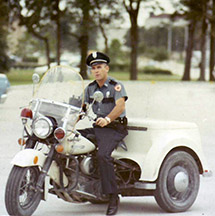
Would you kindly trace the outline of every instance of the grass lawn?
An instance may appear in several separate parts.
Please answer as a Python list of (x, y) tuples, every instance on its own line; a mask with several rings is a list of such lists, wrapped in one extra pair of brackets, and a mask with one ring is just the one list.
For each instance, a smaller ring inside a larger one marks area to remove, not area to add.
[[(32, 69), (11, 69), (9, 73), (7, 73), (7, 76), (12, 86), (13, 85), (18, 85), (31, 84), (32, 82), (32, 76), (34, 72), (34, 70)], [(180, 81), (181, 79), (181, 77), (176, 75), (156, 75), (140, 73), (138, 76), (138, 80), (141, 81)], [(127, 72), (114, 72), (110, 71), (109, 75), (119, 80), (129, 80), (129, 73)], [(91, 76), (90, 79), (93, 79)]]
[[(176, 75), (169, 75), (155, 74), (157, 75), (149, 74), (139, 73), (138, 76), (138, 80), (141, 81), (181, 81), (181, 77)], [(129, 72), (112, 72), (110, 71), (109, 75), (119, 80), (129, 80), (129, 76), (130, 76)]]
[(33, 70), (29, 69), (11, 69), (9, 73), (7, 73), (7, 76), (12, 86), (13, 85), (18, 85), (31, 84), (32, 82), (32, 76), (34, 72)]

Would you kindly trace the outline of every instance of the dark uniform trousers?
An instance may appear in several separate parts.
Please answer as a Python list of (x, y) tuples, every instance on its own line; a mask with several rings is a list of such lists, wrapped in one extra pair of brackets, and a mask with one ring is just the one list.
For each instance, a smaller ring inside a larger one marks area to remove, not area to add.
[(95, 135), (98, 147), (97, 157), (98, 161), (100, 174), (101, 176), (101, 180), (103, 192), (105, 194), (114, 194), (118, 193), (116, 179), (114, 170), (113, 159), (111, 155), (113, 151), (117, 146), (120, 141), (128, 134), (125, 126), (119, 123), (115, 124), (111, 124), (107, 126), (102, 128), (98, 126), (94, 125), (94, 127), (92, 128), (88, 128), (83, 130), (79, 130), (79, 131), (85, 138), (89, 134), (93, 134)]

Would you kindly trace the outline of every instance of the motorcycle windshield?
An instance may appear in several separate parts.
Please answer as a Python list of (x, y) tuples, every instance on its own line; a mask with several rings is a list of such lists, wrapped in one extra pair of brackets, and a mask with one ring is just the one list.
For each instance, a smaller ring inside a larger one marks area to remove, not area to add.
[[(40, 82), (36, 88), (34, 94), (34, 98), (39, 98), (52, 100), (58, 102), (69, 103), (72, 97), (80, 100), (82, 102), (83, 100), (83, 95), (84, 87), (83, 80), (80, 74), (73, 69), (68, 67), (61, 66), (57, 66), (51, 68), (45, 73)], [(82, 103), (79, 104), (75, 104), (79, 107), (83, 106), (82, 105)]]
[[(39, 83), (35, 86), (32, 104), (32, 109), (33, 107), (35, 117), (42, 116), (40, 115), (54, 117), (57, 121), (59, 126), (62, 126), (65, 121), (66, 114), (69, 119), (69, 123), (74, 126), (77, 121), (79, 113), (80, 113), (84, 99), (84, 83), (82, 78), (80, 74), (73, 69), (68, 67), (62, 66), (57, 66), (49, 69), (44, 75)], [(37, 104), (39, 100), (39, 105)]]

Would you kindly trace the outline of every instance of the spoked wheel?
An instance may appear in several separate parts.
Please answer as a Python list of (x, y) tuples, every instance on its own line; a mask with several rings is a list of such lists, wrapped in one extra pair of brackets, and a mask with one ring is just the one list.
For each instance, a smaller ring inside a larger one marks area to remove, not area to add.
[(160, 207), (164, 210), (168, 212), (182, 212), (188, 210), (194, 202), (197, 196), (199, 187), (199, 173), (197, 165), (195, 161), (191, 155), (187, 153), (182, 151), (177, 151), (179, 152), (174, 152), (169, 155), (164, 162), (162, 166), (160, 171), (159, 178), (157, 181), (157, 187), (155, 193), (155, 198)]
[(42, 197), (40, 192), (35, 190), (36, 183), (38, 179), (39, 174), (39, 170), (38, 167), (20, 167), (14, 166), (9, 176), (6, 187), (5, 196), (5, 200), (6, 208), (9, 214), (9, 215), (26, 216), (30, 216), (36, 209), (39, 204)]

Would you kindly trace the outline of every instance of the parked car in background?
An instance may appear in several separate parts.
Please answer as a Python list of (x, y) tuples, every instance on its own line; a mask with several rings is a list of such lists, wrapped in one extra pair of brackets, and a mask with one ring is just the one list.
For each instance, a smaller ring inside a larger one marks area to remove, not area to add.
[(10, 83), (6, 75), (4, 74), (0, 74), (0, 103), (4, 103), (7, 97), (7, 93), (10, 87)]

